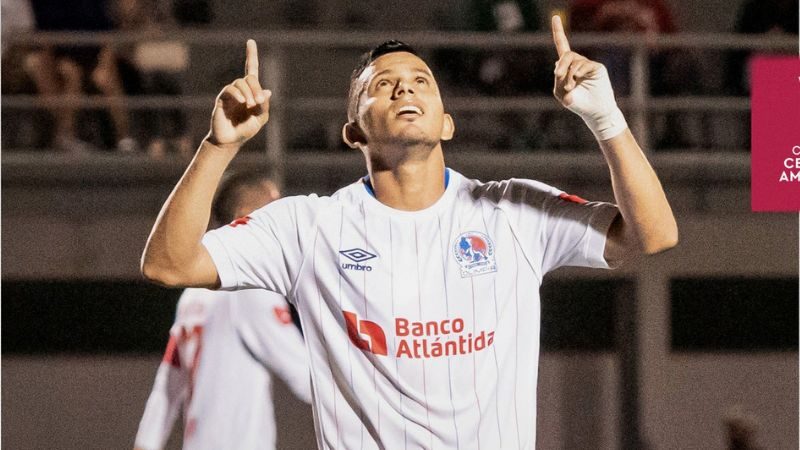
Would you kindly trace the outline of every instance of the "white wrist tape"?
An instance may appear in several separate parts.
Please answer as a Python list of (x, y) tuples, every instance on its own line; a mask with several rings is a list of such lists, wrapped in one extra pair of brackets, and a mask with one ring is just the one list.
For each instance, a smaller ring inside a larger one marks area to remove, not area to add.
[(598, 141), (605, 141), (617, 136), (626, 130), (628, 126), (623, 114), (619, 108), (615, 104), (613, 110), (602, 115), (592, 116), (581, 116)]
[(628, 128), (627, 122), (616, 103), (608, 74), (606, 68), (604, 66), (590, 79), (585, 79), (571, 91), (571, 102), (566, 107), (580, 116), (599, 141), (607, 140), (617, 136)]

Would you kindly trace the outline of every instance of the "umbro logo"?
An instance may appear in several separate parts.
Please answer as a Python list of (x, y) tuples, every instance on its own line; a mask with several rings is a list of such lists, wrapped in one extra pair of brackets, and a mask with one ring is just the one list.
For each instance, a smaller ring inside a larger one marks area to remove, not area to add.
[(372, 267), (368, 265), (363, 265), (359, 263), (378, 257), (375, 254), (359, 248), (354, 248), (338, 252), (356, 264), (348, 263), (341, 263), (341, 268), (349, 270), (364, 271), (368, 272), (372, 270)]
[(376, 257), (378, 256), (363, 249), (356, 248), (352, 248), (354, 249), (345, 250), (338, 252), (345, 256), (349, 259), (353, 261), (359, 263)]

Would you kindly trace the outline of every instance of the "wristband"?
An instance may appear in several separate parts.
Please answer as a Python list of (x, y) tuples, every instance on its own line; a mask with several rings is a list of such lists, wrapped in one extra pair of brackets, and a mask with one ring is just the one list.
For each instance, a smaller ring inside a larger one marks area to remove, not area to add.
[(598, 141), (608, 140), (619, 135), (628, 127), (625, 119), (615, 100), (607, 69), (602, 65), (593, 77), (585, 79), (570, 92), (570, 104), (565, 106), (583, 119)]
[(597, 117), (585, 116), (581, 116), (598, 141), (605, 141), (617, 136), (624, 132), (628, 127), (627, 123), (621, 110), (615, 105), (614, 109), (610, 112), (604, 115)]

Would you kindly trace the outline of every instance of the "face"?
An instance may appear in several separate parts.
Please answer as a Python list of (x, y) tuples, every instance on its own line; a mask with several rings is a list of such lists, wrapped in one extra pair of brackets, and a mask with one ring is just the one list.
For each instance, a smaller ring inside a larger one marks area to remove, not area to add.
[(257, 188), (247, 188), (243, 189), (238, 193), (237, 200), (237, 207), (235, 213), (235, 217), (243, 217), (248, 215), (254, 211), (279, 198), (280, 194), (276, 186), (270, 182), (264, 182)]
[(445, 113), (438, 87), (430, 70), (423, 60), (413, 54), (405, 52), (394, 52), (379, 57), (366, 68), (359, 78), (361, 94), (358, 99), (357, 122), (367, 146), (373, 148), (385, 145), (396, 146), (434, 146), (442, 140), (449, 140), (452, 136), (452, 119)]

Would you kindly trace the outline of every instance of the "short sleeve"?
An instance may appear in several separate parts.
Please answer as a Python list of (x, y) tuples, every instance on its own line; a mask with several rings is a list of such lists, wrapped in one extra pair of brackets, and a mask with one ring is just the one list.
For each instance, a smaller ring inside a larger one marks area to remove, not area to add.
[(542, 238), (544, 250), (542, 261), (543, 274), (562, 266), (574, 266), (600, 268), (610, 268), (604, 256), (607, 234), (611, 224), (618, 214), (618, 208), (613, 204), (602, 202), (585, 202), (563, 194), (558, 197), (554, 197), (548, 201)]
[(309, 197), (288, 197), (269, 204), (248, 216), (236, 220), (230, 224), (206, 233), (202, 241), (215, 264), (221, 283), (220, 289), (227, 290), (261, 288), (287, 296), (291, 290), (302, 263), (304, 253), (302, 234), (311, 227), (313, 220), (309, 213)]
[(618, 208), (614, 204), (603, 202), (590, 202), (537, 181), (516, 179), (500, 183), (493, 188), (499, 192), (501, 208), (507, 211), (523, 248), (530, 260), (543, 275), (561, 266), (574, 266), (600, 268), (609, 268), (604, 256), (607, 233), (611, 224), (618, 214)]

